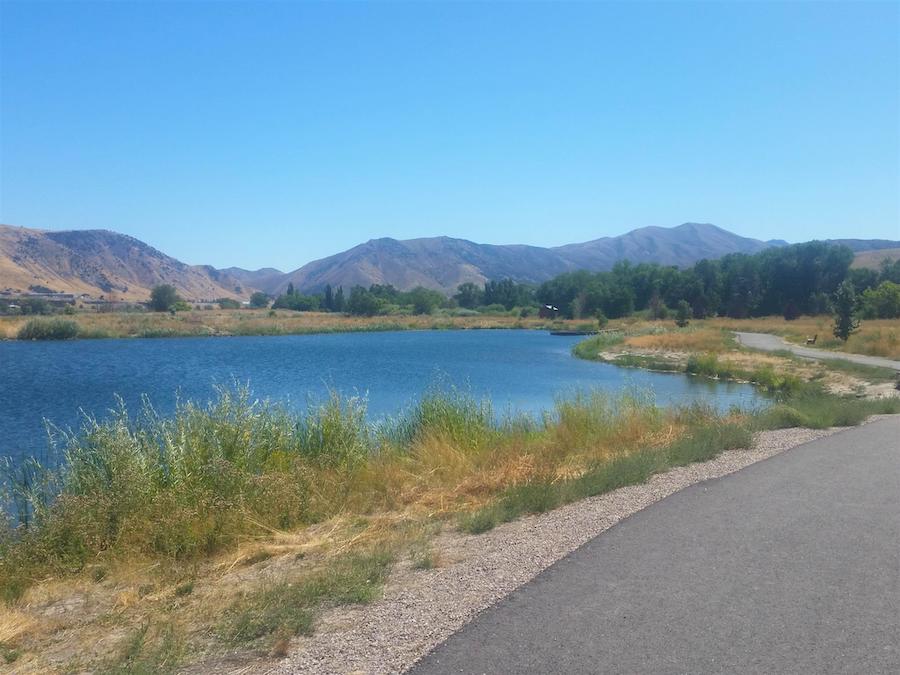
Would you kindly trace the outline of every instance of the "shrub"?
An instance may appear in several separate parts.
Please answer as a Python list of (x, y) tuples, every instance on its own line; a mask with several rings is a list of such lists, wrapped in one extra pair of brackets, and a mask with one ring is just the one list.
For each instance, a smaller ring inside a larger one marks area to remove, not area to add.
[(78, 324), (71, 320), (57, 319), (44, 320), (40, 319), (32, 319), (20, 329), (17, 336), (21, 340), (64, 340), (76, 338), (79, 333)]
[(249, 301), (251, 307), (256, 308), (264, 308), (268, 307), (269, 301), (269, 297), (266, 293), (259, 291), (252, 293)]
[(377, 551), (367, 554), (345, 556), (332, 563), (330, 569), (292, 582), (280, 582), (248, 594), (229, 608), (220, 624), (219, 633), (228, 643), (237, 644), (252, 643), (271, 636), (283, 638), (298, 634), (310, 634), (313, 628), (314, 610), (322, 604), (336, 605), (366, 603), (376, 598), (389, 571), (393, 559), (388, 553)]
[(176, 304), (182, 301), (174, 286), (167, 284), (162, 284), (154, 287), (151, 292), (150, 306), (154, 311), (163, 312), (172, 310)]
[(733, 370), (726, 365), (720, 364), (716, 355), (711, 353), (700, 355), (690, 355), (685, 369), (687, 373), (714, 378), (727, 378), (733, 375)]
[(687, 301), (682, 299), (677, 303), (676, 310), (675, 322), (678, 327), (685, 327), (689, 324), (692, 313), (691, 307)]

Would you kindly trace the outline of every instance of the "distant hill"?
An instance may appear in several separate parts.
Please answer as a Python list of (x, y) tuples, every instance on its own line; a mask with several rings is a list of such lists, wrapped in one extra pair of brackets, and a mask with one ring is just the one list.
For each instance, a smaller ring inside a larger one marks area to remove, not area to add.
[(263, 289), (273, 293), (282, 292), (290, 283), (303, 292), (319, 291), (326, 285), (350, 287), (354, 285), (391, 284), (400, 289), (408, 289), (419, 285), (450, 293), (463, 282), (482, 283), (487, 280), (509, 277), (519, 282), (539, 283), (566, 271), (581, 269), (595, 271), (608, 270), (619, 260), (686, 266), (704, 258), (718, 258), (729, 253), (754, 253), (767, 247), (768, 243), (742, 237), (710, 224), (687, 223), (674, 228), (646, 227), (615, 237), (606, 237), (583, 243), (550, 248), (518, 245), (487, 245), (446, 237), (407, 240), (375, 239), (341, 253), (308, 264), (286, 275), (280, 283), (268, 285)]
[[(49, 231), (0, 225), (0, 289), (27, 291), (31, 287), (129, 300), (146, 300), (153, 286), (162, 283), (172, 284), (189, 300), (208, 300), (220, 297), (246, 298), (256, 289), (275, 295), (284, 291), (291, 282), (301, 292), (318, 292), (327, 284), (349, 288), (355, 285), (390, 284), (403, 291), (420, 285), (450, 294), (463, 282), (482, 283), (491, 279), (511, 278), (519, 282), (540, 283), (566, 271), (581, 269), (596, 271), (608, 270), (620, 260), (686, 267), (703, 258), (715, 259), (731, 253), (754, 253), (786, 242), (745, 238), (710, 224), (687, 223), (673, 228), (645, 227), (622, 235), (551, 248), (521, 245), (489, 245), (448, 237), (399, 240), (388, 238), (375, 239), (285, 274), (272, 267), (252, 271), (236, 267), (217, 269), (210, 266), (189, 266), (132, 237), (104, 230)], [(900, 241), (843, 239), (830, 242), (850, 246), (854, 251), (900, 249)]]
[(856, 268), (869, 268), (878, 270), (883, 260), (888, 259), (895, 261), (900, 260), (900, 247), (896, 248), (887, 248), (872, 250), (866, 250), (857, 252), (852, 263), (851, 267)]
[(269, 286), (277, 286), (285, 274), (281, 271), (275, 268), (263, 268), (256, 270), (248, 270), (237, 267), (230, 267), (218, 270), (218, 271), (225, 274), (251, 289), (263, 289)]
[(846, 246), (855, 252), (900, 248), (900, 241), (894, 240), (870, 239), (830, 239), (825, 242), (832, 244)]
[(755, 253), (769, 247), (768, 243), (753, 239), (741, 237), (711, 224), (686, 223), (673, 228), (653, 227), (640, 228), (616, 237), (607, 237), (579, 244), (572, 244), (553, 249), (577, 267), (597, 271), (611, 269), (617, 261), (628, 260), (635, 263), (648, 262), (684, 267), (703, 259), (714, 259), (730, 253)]
[(310, 292), (321, 290), (325, 285), (351, 287), (355, 285), (389, 284), (404, 290), (419, 286), (450, 292), (464, 282), (482, 283), (487, 280), (509, 277), (521, 282), (539, 282), (576, 267), (573, 263), (551, 249), (520, 245), (503, 246), (478, 244), (465, 240), (446, 237), (435, 237), (401, 241), (389, 238), (371, 240), (339, 254), (310, 263), (286, 275), (272, 291), (282, 292), (290, 282), (299, 290)]
[(0, 289), (26, 292), (32, 287), (48, 288), (54, 291), (137, 301), (148, 299), (153, 286), (165, 283), (175, 286), (183, 297), (190, 300), (211, 299), (220, 297), (243, 298), (250, 294), (244, 289), (239, 293), (234, 289), (242, 283), (226, 273), (209, 266), (189, 266), (132, 237), (104, 230), (62, 231), (48, 231), (0, 225)]

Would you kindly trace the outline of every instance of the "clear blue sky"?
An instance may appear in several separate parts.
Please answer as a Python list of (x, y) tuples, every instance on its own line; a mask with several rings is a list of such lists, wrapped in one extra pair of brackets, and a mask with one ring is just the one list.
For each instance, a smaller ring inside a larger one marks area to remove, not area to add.
[(106, 228), (131, 234), (187, 262), (252, 267), (271, 265), (288, 270), (374, 237), (460, 236), (481, 242), (556, 245), (621, 233), (639, 226), (709, 221), (747, 236), (796, 240), (833, 237), (900, 238), (900, 11), (898, 3), (537, 4), (423, 3), (15, 3), (0, 3), (0, 222), (51, 229)]

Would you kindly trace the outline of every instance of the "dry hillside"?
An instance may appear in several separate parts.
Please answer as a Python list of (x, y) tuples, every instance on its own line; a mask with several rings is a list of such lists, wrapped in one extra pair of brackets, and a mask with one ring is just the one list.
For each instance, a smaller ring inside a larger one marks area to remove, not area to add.
[(176, 287), (182, 296), (190, 300), (212, 299), (221, 297), (244, 298), (252, 290), (236, 279), (211, 267), (187, 265), (132, 237), (104, 230), (64, 231), (48, 231), (0, 225), (0, 290), (26, 292), (33, 287), (45, 287), (54, 291), (89, 295), (111, 299), (139, 301), (149, 298), (151, 288), (158, 284), (170, 284)]

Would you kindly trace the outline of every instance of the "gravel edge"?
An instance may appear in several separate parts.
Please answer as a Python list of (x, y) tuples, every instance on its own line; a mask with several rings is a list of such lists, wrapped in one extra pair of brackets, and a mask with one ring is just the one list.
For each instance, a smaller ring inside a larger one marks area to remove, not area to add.
[(442, 564), (431, 570), (414, 570), (408, 560), (396, 565), (384, 589), (383, 597), (371, 604), (325, 611), (313, 636), (293, 641), (289, 655), (279, 663), (253, 669), (258, 673), (363, 673), (367, 674), (402, 673), (487, 608), (583, 544), (629, 516), (690, 485), (729, 474), (797, 446), (839, 432), (840, 428), (821, 430), (794, 428), (757, 433), (750, 448), (727, 451), (710, 461), (676, 468), (651, 478), (647, 483), (627, 487), (570, 504), (541, 515), (524, 517), (477, 536), (447, 531), (432, 542)]

